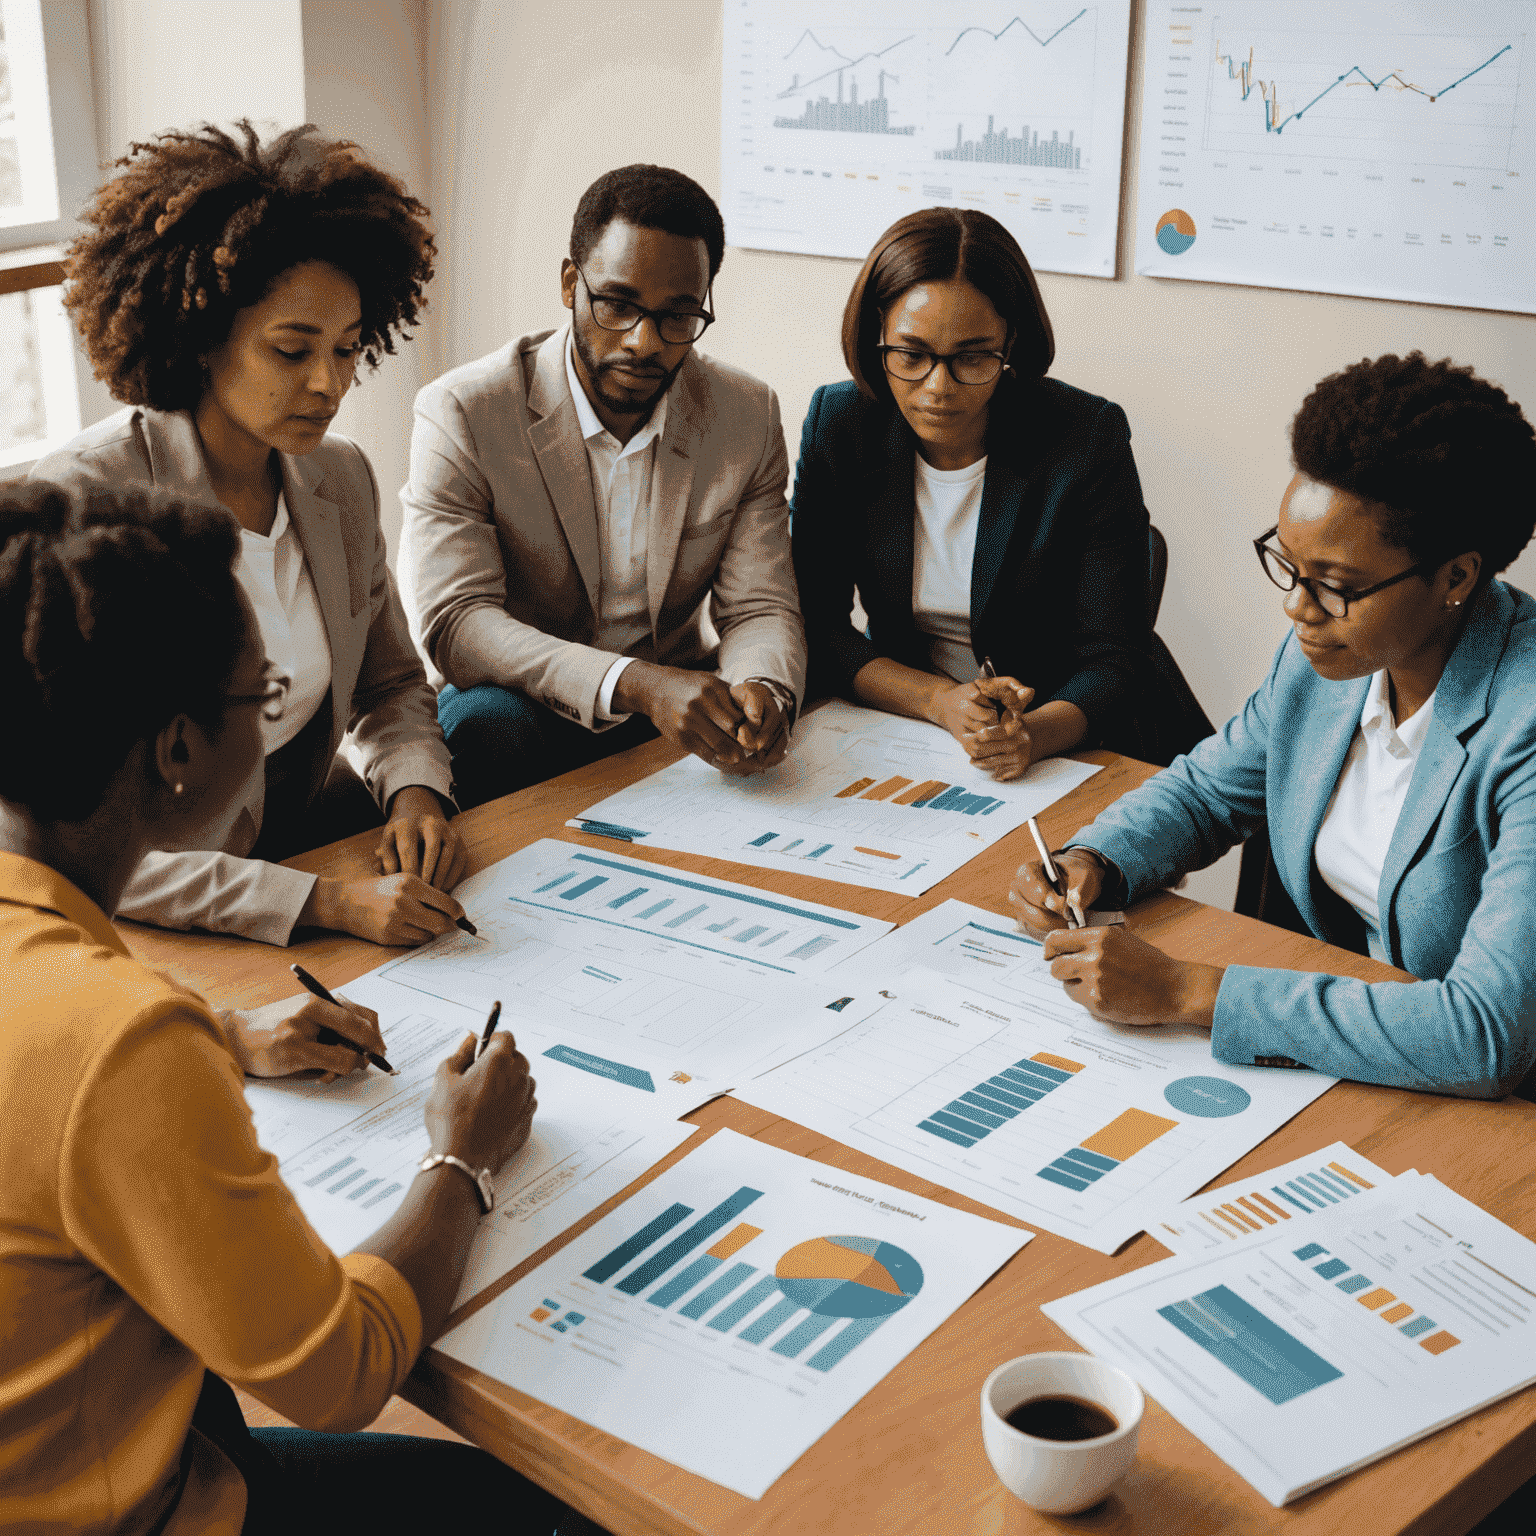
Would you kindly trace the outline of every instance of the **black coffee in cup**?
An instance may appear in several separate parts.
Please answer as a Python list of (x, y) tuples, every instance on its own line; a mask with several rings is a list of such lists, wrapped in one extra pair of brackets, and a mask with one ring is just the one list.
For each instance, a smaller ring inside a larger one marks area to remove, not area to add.
[(1032, 1399), (1018, 1405), (1006, 1415), (1006, 1423), (1015, 1430), (1037, 1438), (1058, 1441), (1079, 1441), (1096, 1438), (1113, 1433), (1119, 1428), (1119, 1422), (1110, 1411), (1098, 1403), (1067, 1395), (1050, 1395)]

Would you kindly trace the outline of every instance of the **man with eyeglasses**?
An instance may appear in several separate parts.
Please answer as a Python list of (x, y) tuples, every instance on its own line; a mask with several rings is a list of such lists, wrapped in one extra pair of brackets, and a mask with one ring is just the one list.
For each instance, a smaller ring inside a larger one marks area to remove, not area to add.
[(606, 173), (582, 195), (560, 277), (569, 326), (528, 336), (446, 375), (417, 396), (400, 574), (418, 638), (442, 686), (438, 712), (452, 754), (459, 804), (471, 806), (661, 735), (727, 773), (758, 773), (782, 760), (804, 681), (804, 637), (790, 555), (786, 502), (787, 459), (775, 394), (764, 384), (693, 350), (712, 319), (711, 290), (725, 247), (720, 211), (700, 186), (675, 170), (641, 164)]

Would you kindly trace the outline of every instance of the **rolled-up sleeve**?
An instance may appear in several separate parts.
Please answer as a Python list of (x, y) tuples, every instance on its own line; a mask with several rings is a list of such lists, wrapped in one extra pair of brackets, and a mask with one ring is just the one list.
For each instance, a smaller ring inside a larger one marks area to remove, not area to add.
[(257, 1142), (238, 1069), (212, 1022), (190, 1006), (161, 1005), (115, 1039), (84, 1074), (60, 1149), (61, 1206), (68, 1233), (86, 1256), (208, 1367), (303, 1427), (331, 1431), (359, 1429), (375, 1418), (410, 1370), (423, 1342), (421, 1314), (410, 1286), (385, 1260), (364, 1254), (338, 1259), (315, 1233), (279, 1177), (276, 1162)]

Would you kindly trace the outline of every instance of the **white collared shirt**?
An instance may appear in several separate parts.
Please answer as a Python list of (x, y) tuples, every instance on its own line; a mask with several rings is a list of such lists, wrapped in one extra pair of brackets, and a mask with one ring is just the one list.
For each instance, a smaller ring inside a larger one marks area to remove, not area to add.
[(624, 654), (651, 633), (646, 567), (657, 443), (666, 426), (668, 399), (664, 394), (646, 424), (624, 445), (603, 426), (588, 398), (575, 369), (573, 338), (568, 334), (565, 352), (566, 375), (587, 453), (598, 525), (599, 581), (596, 648), (621, 653), (603, 678), (594, 712), (598, 719), (620, 720), (628, 717), (612, 714), (612, 695), (619, 676), (633, 658)]
[(270, 754), (293, 738), (309, 722), (323, 702), (332, 684), (332, 654), (315, 587), (296, 531), (292, 526), (284, 496), (280, 491), (273, 526), (266, 537), (242, 528), (240, 557), (234, 571), (253, 607), (268, 659), (292, 678), (284, 712), (278, 722), (261, 721), (265, 753)]
[(930, 465), (915, 453), (915, 536), (912, 602), (916, 629), (929, 636), (930, 661), (936, 670), (959, 682), (971, 682), (977, 671), (972, 641), (970, 605), (972, 572), (987, 462), (986, 456), (960, 470), (944, 471)]
[(1354, 908), (1367, 924), (1370, 955), (1386, 960), (1386, 949), (1380, 938), (1379, 888), (1387, 854), (1433, 714), (1434, 694), (1405, 723), (1394, 722), (1386, 670), (1374, 674), (1358, 726), (1315, 841), (1314, 856), (1323, 881)]

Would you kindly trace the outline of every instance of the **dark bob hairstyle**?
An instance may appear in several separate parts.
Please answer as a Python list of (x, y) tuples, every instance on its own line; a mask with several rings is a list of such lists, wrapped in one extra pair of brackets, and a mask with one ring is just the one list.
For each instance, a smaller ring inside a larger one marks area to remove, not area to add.
[(260, 302), (283, 272), (308, 261), (322, 261), (345, 273), (358, 287), (362, 307), (361, 354), (370, 367), (395, 349), (394, 334), (415, 323), (436, 254), (425, 207), (392, 176), (369, 163), (353, 143), (322, 138), (311, 125), (289, 130), (264, 145), (246, 120), (237, 139), (212, 126), (160, 134), (152, 143), (135, 143), (80, 216), (89, 228), (72, 243), (65, 263), (66, 297), (97, 375), (119, 401), (169, 411), (196, 407), (205, 387), (204, 359), (227, 340), (237, 311)]
[(1507, 567), (1529, 542), (1536, 522), (1536, 431), (1503, 389), (1446, 359), (1431, 363), (1417, 350), (1407, 355), (1364, 359), (1321, 381), (1305, 399), (1291, 426), (1293, 461), (1302, 475), (1370, 502), (1381, 538), (1419, 563), (1438, 564), (1473, 549), (1483, 557), (1480, 586)]
[(1011, 367), (1025, 380), (1043, 377), (1054, 358), (1054, 336), (1031, 266), (1012, 234), (996, 220), (977, 210), (935, 207), (904, 216), (884, 232), (864, 262), (847, 301), (842, 324), (842, 350), (847, 367), (862, 394), (875, 401), (892, 399), (879, 352), (884, 314), (906, 291), (923, 282), (961, 278), (985, 295), (1008, 327)]

